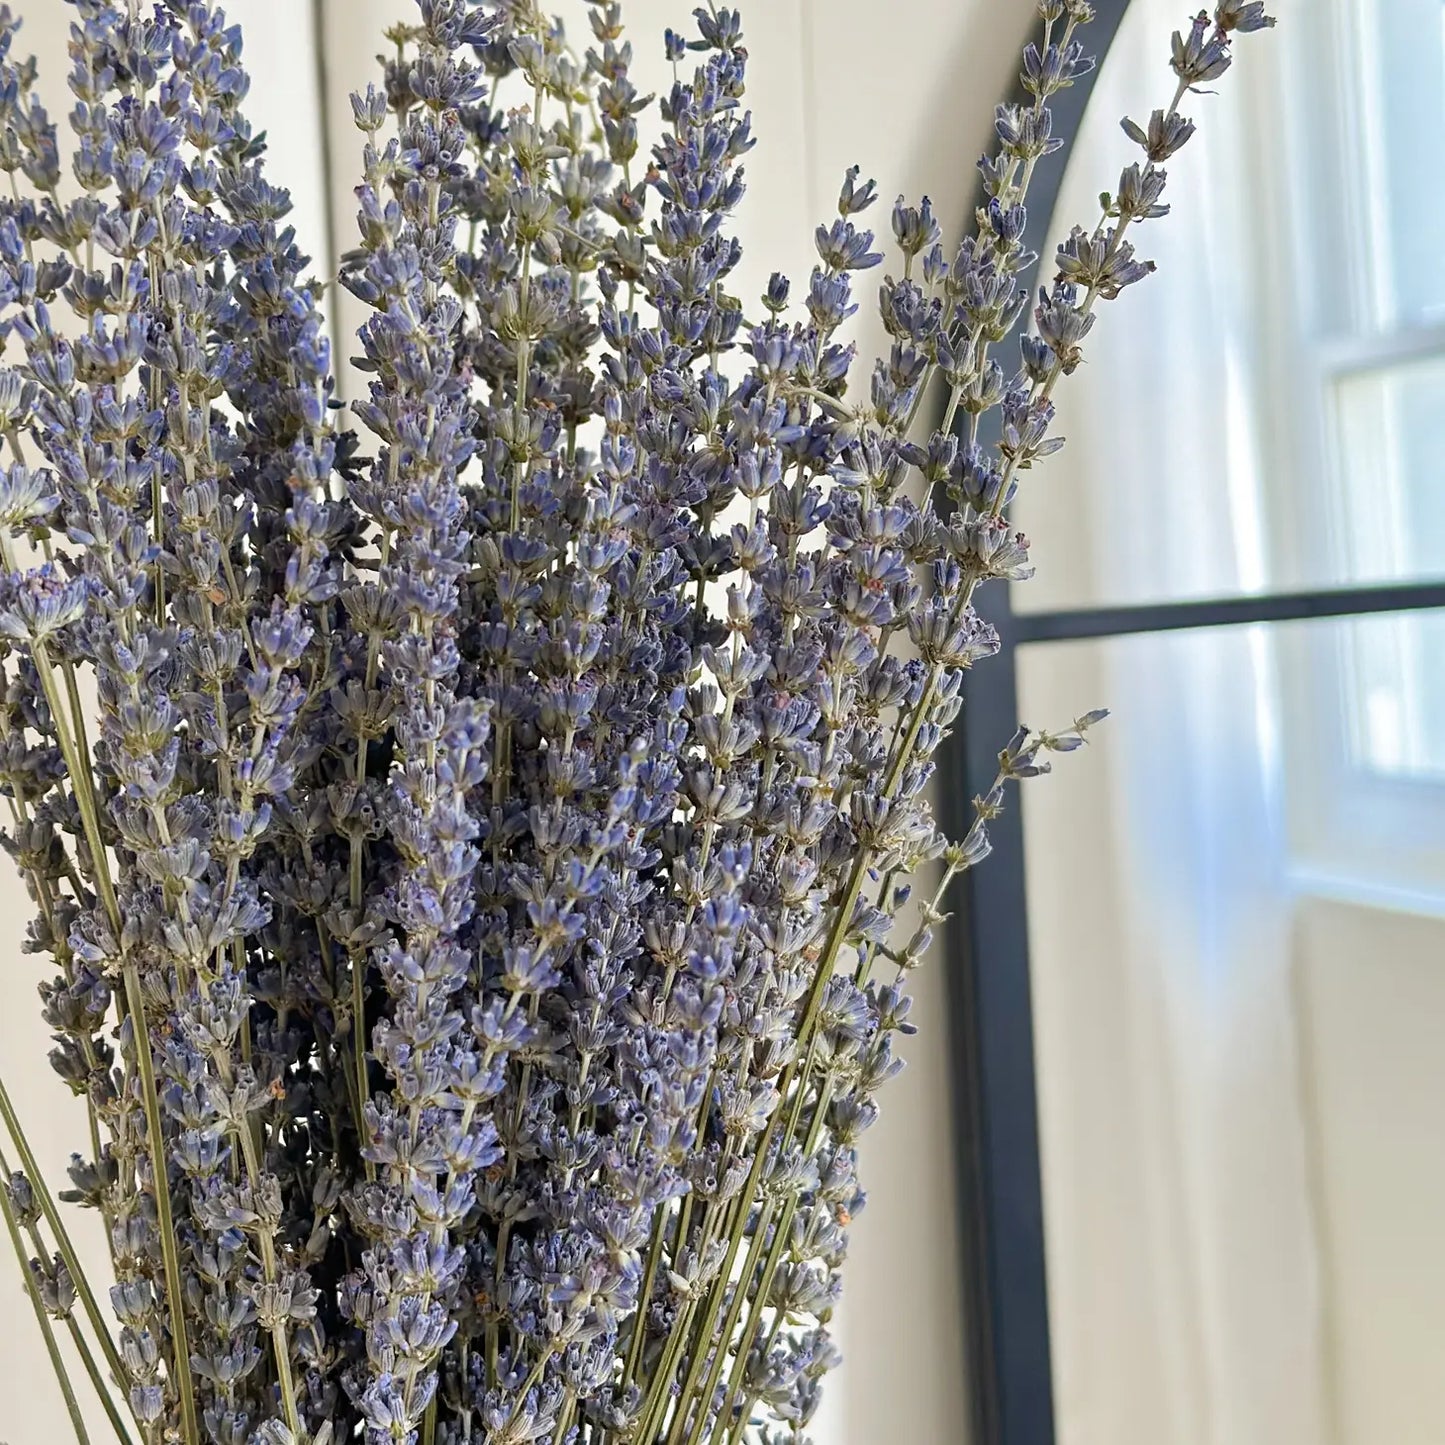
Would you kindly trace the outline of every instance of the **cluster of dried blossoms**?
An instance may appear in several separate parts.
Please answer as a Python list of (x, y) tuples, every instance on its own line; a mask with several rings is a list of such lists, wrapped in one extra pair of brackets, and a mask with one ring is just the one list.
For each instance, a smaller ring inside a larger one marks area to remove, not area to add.
[[(852, 401), (854, 276), (883, 260), (855, 219), (875, 197), (850, 174), (800, 305), (777, 276), (758, 305), (729, 294), (749, 132), (738, 15), (699, 9), (696, 39), (665, 38), (675, 75), (650, 165), (639, 162), (638, 94), (615, 0), (586, 0), (592, 47), (579, 56), (530, 0), (419, 0), (383, 80), (353, 102), (367, 142), (358, 247), (343, 258), (341, 283), (372, 309), (359, 340), (369, 388), (345, 430), (319, 299), (245, 116), (239, 36), (208, 3), (72, 0), (73, 177), (0, 6), (0, 159), (16, 199), (0, 203), (0, 305), (14, 355), (0, 377), (3, 677), (0, 772), (13, 820), (8, 842), (39, 910), (27, 944), (58, 970), (42, 991), (56, 1068), (88, 1108), (91, 1144), (58, 1197), (43, 1182), (3, 1086), (5, 1215), (80, 1438), (87, 1438), (65, 1360), (79, 1358), (121, 1441), (285, 1445), (332, 1441), (691, 1445), (802, 1440), (834, 1353), (827, 1330), (859, 1191), (856, 1151), (908, 1024), (907, 978), (926, 952), (948, 880), (981, 860), (1004, 786), (1079, 743), (1087, 726), (1014, 738), (970, 836), (945, 848), (924, 796), (967, 669), (997, 645), (972, 605), (980, 584), (1028, 576), (1027, 546), (1003, 515), (1021, 472), (1054, 450), (1052, 391), (1078, 361), (1097, 306), (1145, 274), (1126, 235), (1162, 210), (1163, 164), (1191, 135), (1179, 102), (1228, 67), (1231, 33), (1266, 25), (1260, 4), (1226, 0), (1176, 40), (1174, 104), (1128, 132), (1143, 150), (1095, 227), (1067, 239), (1016, 376), (997, 354), (1025, 308), (1024, 195), (1051, 137), (1048, 100), (1084, 71), (1084, 0), (1043, 0), (1045, 39), (1025, 55), (1026, 105), (1001, 107), (977, 233), (951, 255), (927, 204), (892, 214), (901, 267), (879, 291), (891, 348)], [(111, 1245), (114, 1330), (76, 1258), (56, 1197), (99, 1210)], [(943, 878), (911, 938), (894, 934), (912, 874), (941, 857)]]

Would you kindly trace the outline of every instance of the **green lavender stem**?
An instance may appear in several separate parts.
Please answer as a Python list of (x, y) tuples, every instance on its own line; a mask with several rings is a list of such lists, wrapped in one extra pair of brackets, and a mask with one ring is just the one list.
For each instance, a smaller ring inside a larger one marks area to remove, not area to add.
[[(116, 1406), (110, 1389), (103, 1376), (82, 1330), (72, 1314), (66, 1314), (65, 1321), (74, 1345), (85, 1368), (93, 1388), (105, 1411), (121, 1445), (131, 1445), (129, 1434)], [(36, 1222), (30, 1222), (25, 1229), (36, 1256), (43, 1259), (51, 1253), (46, 1247)], [(0, 1194), (4, 1194), (8, 1203), (8, 1190), (4, 1182), (12, 1177), (12, 1169), (4, 1151), (0, 1148)]]
[[(123, 966), (124, 989), (131, 1020), (147, 1125), (147, 1145), (151, 1163), (172, 1336), (173, 1382), (182, 1412), (185, 1445), (199, 1445), (199, 1440), (180, 1272), (168, 1184), (164, 1138), (142, 991), (136, 966), (127, 960)], [(117, 938), (122, 933), (118, 902), (110, 876), (88, 758), (81, 758), (62, 700), (45, 644), (35, 643), (34, 660), (54, 716), (57, 733), (80, 811), (100, 895)], [(12, 550), (7, 539), (4, 543), (4, 561), (13, 568)]]
[(125, 1381), (127, 1374), (75, 1248), (23, 1129), (4, 1081), (0, 1077), (0, 1115), (19, 1155), (22, 1170), (29, 1180), (62, 1258), (73, 1279), (78, 1297), (96, 1335), (108, 1366), (118, 1380)]
[(133, 1033), (134, 1049), (141, 1080), (158, 1227), (162, 1249), (166, 1291), (171, 1330), (175, 1388), (180, 1401), (185, 1445), (199, 1445), (195, 1397), (191, 1374), (189, 1345), (184, 1309), (185, 1298), (182, 1284), (164, 1150), (164, 1139), (142, 990), (136, 965), (127, 962), (124, 968), (124, 982)]
[(31, 1271), (15, 1214), (7, 1190), (0, 1186), (0, 1207), (17, 1262), (21, 1270), (27, 1295), (30, 1300), (51, 1364), (64, 1399), (67, 1411), (78, 1445), (90, 1445), (88, 1432), (48, 1315), (42, 1303)]

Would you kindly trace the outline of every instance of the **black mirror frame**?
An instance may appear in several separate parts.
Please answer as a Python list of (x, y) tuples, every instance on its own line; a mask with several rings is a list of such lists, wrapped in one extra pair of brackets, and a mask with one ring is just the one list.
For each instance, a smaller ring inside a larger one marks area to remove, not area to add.
[[(960, 904), (947, 932), (948, 997), (959, 1202), (959, 1219), (970, 1429), (959, 1437), (978, 1445), (1053, 1445), (1055, 1437), (1022, 827), (1016, 797), (991, 831), (994, 851), (983, 867), (964, 876)], [(964, 705), (957, 731), (941, 755), (942, 818), (949, 836), (963, 837), (972, 821), (971, 799), (987, 791), (997, 770), (997, 753), (1019, 722), (1013, 629), (1005, 588), (981, 592), (981, 610), (1000, 631), (1002, 654), (984, 664), (979, 678), (965, 673)], [(1052, 102), (1053, 131), (1065, 147), (1039, 164), (1031, 186), (1025, 248), (1039, 257), (1027, 279), (1030, 295), (1035, 291), (1067, 164), (1102, 67), (1130, 0), (1096, 0), (1097, 17), (1086, 33), (1099, 65)], [(1021, 104), (1032, 100), (1016, 79), (1010, 99)]]
[[(981, 868), (964, 875), (957, 914), (944, 935), (953, 1092), (969, 1417), (957, 1436), (971, 1445), (1053, 1445), (1056, 1438), (1030, 972), (1023, 819), (1016, 797), (990, 830), (994, 853)], [(999, 630), (1000, 652), (977, 674), (965, 671), (959, 725), (940, 753), (941, 818), (948, 836), (963, 837), (972, 822), (972, 799), (990, 789), (997, 771), (998, 749), (1018, 726), (1017, 649), (1071, 640), (1445, 608), (1445, 580), (1415, 582), (1044, 613), (1014, 614), (1008, 585), (982, 591), (979, 611)], [(1026, 283), (1035, 290), (1068, 162), (1102, 68), (1128, 9), (1129, 0), (1095, 0), (1097, 19), (1087, 33), (1099, 65), (1052, 103), (1054, 132), (1066, 145), (1039, 165), (1031, 188), (1025, 248), (1040, 257)], [(1031, 99), (1017, 86), (1011, 99)]]

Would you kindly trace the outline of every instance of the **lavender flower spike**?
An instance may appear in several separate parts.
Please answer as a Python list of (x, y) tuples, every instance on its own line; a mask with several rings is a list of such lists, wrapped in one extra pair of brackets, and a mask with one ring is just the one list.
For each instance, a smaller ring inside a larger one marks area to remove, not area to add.
[[(340, 407), (323, 303), (247, 115), (240, 31), (203, 0), (71, 0), (72, 186), (7, 5), (0, 23), (0, 337), (14, 339), (0, 383), (0, 778), (11, 816), (3, 842), (28, 885), (53, 1065), (87, 1111), (66, 1191), (50, 1187), (0, 1082), (0, 1203), (80, 1441), (88, 1390), (123, 1445), (722, 1445), (804, 1439), (837, 1352), (830, 1335), (852, 1221), (866, 1205), (857, 1152), (913, 1023), (908, 980), (928, 956), (952, 880), (983, 862), (1008, 789), (1084, 743), (1103, 713), (1009, 739), (966, 837), (947, 843), (928, 806), (935, 756), (959, 712), (963, 675), (998, 649), (977, 591), (1033, 572), (1007, 507), (1029, 472), (1056, 452), (1054, 393), (1085, 359), (1102, 306), (1149, 276), (1134, 230), (1167, 214), (1165, 168), (1194, 136), (1188, 98), (1228, 71), (1236, 38), (1273, 24), (1256, 0), (1222, 0), (1174, 37), (1172, 101), (1123, 129), (1138, 152), (1095, 219), (1068, 234), (1036, 299), (1023, 291), (1028, 188), (1038, 161), (1058, 149), (1050, 102), (1088, 69), (1085, 0), (1041, 0), (1042, 38), (1023, 54), (1024, 103), (999, 107), (974, 234), (947, 251), (931, 203), (899, 201), (880, 235), (868, 223), (878, 188), (849, 171), (807, 278), (741, 297), (736, 223), (753, 136), (741, 15), (711, 3), (661, 43), (673, 80), (660, 99), (639, 94), (619, 0), (586, 0), (582, 48), (532, 0), (419, 0), (352, 110), (366, 141), (356, 244), (339, 279), (368, 309), (357, 339), (366, 394)], [(108, 1278), (88, 1279), (65, 1224), (68, 1204), (97, 1210), (110, 1250)], [(877, 294), (887, 351), (862, 364), (846, 336), (866, 282)], [(1004, 348), (1024, 313), (1033, 320), (1016, 360)], [(913, 899), (919, 870), (938, 863), (939, 883)]]

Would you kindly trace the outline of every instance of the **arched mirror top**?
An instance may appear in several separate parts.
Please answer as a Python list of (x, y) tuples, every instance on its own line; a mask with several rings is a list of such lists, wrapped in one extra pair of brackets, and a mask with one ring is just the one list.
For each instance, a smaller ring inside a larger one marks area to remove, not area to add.
[[(1445, 501), (1424, 482), (1439, 447), (1431, 429), (1445, 409), (1445, 214), (1432, 187), (1421, 184), (1445, 143), (1445, 25), (1438, 0), (1278, 0), (1279, 27), (1267, 44), (1238, 44), (1234, 68), (1212, 94), (1190, 94), (1183, 106), (1199, 133), (1169, 165), (1171, 215), (1132, 237), (1159, 272), (1101, 312), (1080, 371), (1059, 389), (1059, 425), (1070, 447), (1020, 498), (1016, 516), (1034, 540), (1040, 578), (1017, 596), (1016, 607), (1040, 610), (1414, 581), (1439, 574), (1445, 550)], [(1183, 19), (1172, 0), (1103, 4), (1090, 41), (1101, 57), (1095, 73), (1063, 95), (1055, 126), (1069, 147), (1040, 172), (1030, 204), (1030, 241), (1047, 281), (1057, 245), (1073, 224), (1094, 225), (1100, 195), (1137, 154), (1118, 124), (1168, 102), (1170, 37)]]

